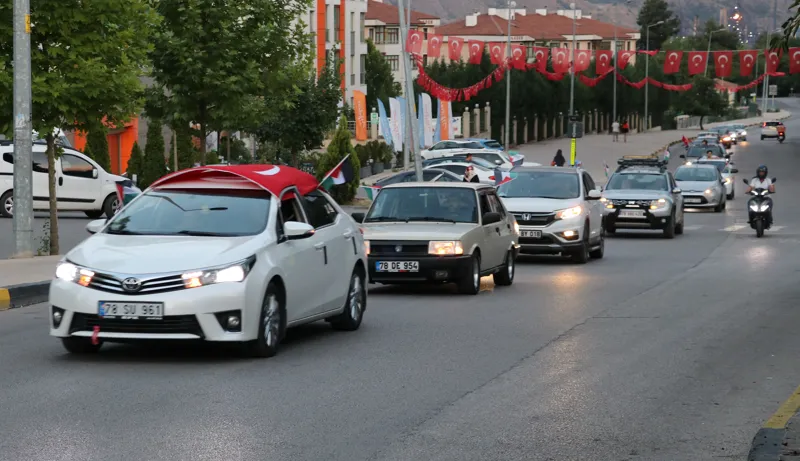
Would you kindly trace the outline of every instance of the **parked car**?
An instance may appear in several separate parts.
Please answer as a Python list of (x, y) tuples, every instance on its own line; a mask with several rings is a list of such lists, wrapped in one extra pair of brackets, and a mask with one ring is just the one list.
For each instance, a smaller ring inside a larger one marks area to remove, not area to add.
[(420, 155), (423, 160), (440, 157), (447, 154), (447, 151), (450, 151), (464, 149), (486, 149), (483, 143), (477, 140), (463, 139), (459, 140), (447, 140), (438, 142), (428, 149), (421, 151)]
[(458, 157), (463, 158), (470, 157), (474, 159), (479, 158), (485, 160), (493, 165), (492, 168), (499, 167), (503, 169), (509, 170), (515, 166), (524, 162), (524, 155), (517, 155), (512, 159), (506, 152), (490, 149), (484, 149), (480, 150), (474, 149), (458, 149), (444, 152), (436, 155), (433, 159), (448, 158)]
[(483, 147), (487, 149), (498, 150), (504, 150), (503, 145), (498, 141), (493, 139), (485, 138), (469, 138), (465, 141), (474, 141), (480, 143)]
[(518, 241), (519, 231), (512, 214), (506, 211), (492, 186), (463, 182), (431, 184), (412, 183), (391, 185), (382, 189), (367, 213), (354, 213), (352, 218), (362, 223), (369, 261), (370, 282), (388, 284), (413, 283), (456, 283), (462, 293), (474, 295), (480, 292), (480, 276), (492, 275), (496, 284), (503, 286), (511, 285), (514, 279), (516, 258), (519, 251)]
[[(113, 216), (119, 205), (116, 182), (127, 178), (107, 172), (92, 159), (82, 153), (70, 148), (62, 147), (63, 151), (55, 163), (57, 201), (58, 211), (83, 211), (89, 218), (98, 218), (104, 214), (108, 217)], [(49, 210), (48, 163), (46, 153), (46, 144), (34, 143), (32, 147), (32, 170), (33, 206), (35, 210)], [(13, 217), (13, 200), (14, 144), (9, 141), (0, 141), (0, 153), (2, 157), (0, 164), (0, 215), (7, 218)]]
[[(447, 170), (436, 168), (427, 168), (423, 170), (423, 182), (458, 182), (462, 181), (462, 177), (454, 173)], [(416, 171), (412, 170), (398, 173), (392, 176), (383, 179), (375, 183), (376, 186), (381, 188), (392, 184), (407, 182), (417, 182)]]
[(710, 143), (708, 145), (696, 144), (691, 145), (685, 154), (681, 154), (680, 157), (687, 160), (695, 160), (702, 157), (706, 157), (709, 150), (712, 151), (712, 155), (719, 158), (729, 158), (730, 155), (723, 145)]
[(104, 342), (163, 340), (200, 340), (242, 344), (249, 355), (266, 358), (275, 354), (288, 328), (323, 319), (339, 330), (358, 330), (367, 305), (365, 245), (358, 225), (321, 189), (313, 176), (290, 167), (262, 165), (195, 167), (162, 178), (123, 208), (110, 221), (96, 220), (86, 226), (92, 236), (67, 253), (59, 264), (49, 292), (50, 334), (61, 339), (65, 348), (72, 353), (96, 352)]

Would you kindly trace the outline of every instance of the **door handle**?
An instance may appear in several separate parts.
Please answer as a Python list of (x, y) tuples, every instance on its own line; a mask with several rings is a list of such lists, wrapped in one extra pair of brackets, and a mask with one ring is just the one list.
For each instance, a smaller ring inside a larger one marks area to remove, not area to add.
[(63, 177), (59, 177), (58, 180), (58, 185), (61, 186), (63, 185)]
[(500, 227), (496, 227), (495, 230), (498, 234), (501, 234)]
[(348, 239), (348, 240), (353, 238), (353, 234), (352, 230), (348, 230), (344, 232), (343, 235), (346, 238), (344, 239)]
[(324, 243), (318, 243), (320, 244), (315, 244), (314, 247), (317, 251), (320, 251), (324, 249), (325, 247)]

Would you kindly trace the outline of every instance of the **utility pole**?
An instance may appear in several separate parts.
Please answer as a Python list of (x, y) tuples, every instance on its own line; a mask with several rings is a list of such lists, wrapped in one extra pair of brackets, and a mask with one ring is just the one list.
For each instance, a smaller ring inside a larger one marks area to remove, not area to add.
[[(14, 78), (13, 88), (14, 134), (14, 166), (12, 207), (14, 240), (15, 244), (14, 257), (23, 258), (30, 258), (34, 256), (33, 245), (32, 151), (32, 113), (30, 21), (30, 0), (14, 0), (13, 13), (14, 38), (13, 42)], [(8, 202), (1, 205), (7, 206)]]
[[(506, 93), (504, 142), (506, 154), (509, 152), (510, 142), (510, 125), (511, 127), (510, 112), (511, 84), (511, 78), (510, 65), (506, 69)], [(513, 17), (513, 10), (516, 6), (516, 4), (513, 0), (508, 2), (508, 11), (507, 20), (508, 24), (507, 45), (506, 58), (512, 58), (511, 45), (511, 25)]]
[(577, 12), (575, 3), (571, 3), (570, 7), (572, 11), (572, 50), (571, 65), (570, 94), (570, 99), (569, 116), (571, 121), (574, 114), (574, 94), (575, 72), (576, 41), (576, 20)]
[[(613, 11), (614, 40), (613, 49), (613, 69), (613, 100), (612, 123), (617, 120), (617, 74), (618, 68), (617, 64), (618, 54), (617, 20), (617, 11), (615, 7), (612, 7)], [(626, 0), (625, 5), (630, 6), (631, 0)]]
[[(649, 95), (649, 60), (650, 56), (648, 52), (645, 57), (646, 63), (645, 95), (644, 114), (645, 120), (644, 131), (649, 131), (649, 113), (648, 109)], [(650, 25), (646, 25), (646, 51), (650, 52), (649, 43), (650, 28), (654, 26), (660, 25), (665, 22), (662, 20)]]
[[(418, 128), (414, 100), (415, 96), (411, 68), (412, 62), (411, 55), (406, 49), (406, 44), (410, 31), (410, 24), (406, 24), (406, 16), (402, 13), (406, 11), (404, 0), (398, 0), (398, 12), (401, 34), (401, 45), (402, 49), (401, 56), (403, 63), (405, 82), (406, 88), (405, 88), (407, 111), (408, 116), (406, 122), (406, 141), (404, 149), (405, 159), (409, 160), (409, 154), (414, 154), (416, 176), (418, 181), (422, 181), (422, 167), (418, 147), (415, 142), (419, 135), (417, 132)], [(408, 10), (408, 16), (410, 19), (410, 10)]]

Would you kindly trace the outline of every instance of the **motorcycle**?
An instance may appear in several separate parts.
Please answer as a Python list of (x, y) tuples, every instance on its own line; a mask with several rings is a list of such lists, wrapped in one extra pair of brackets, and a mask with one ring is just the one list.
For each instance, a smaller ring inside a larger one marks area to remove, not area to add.
[(783, 143), (785, 139), (785, 132), (779, 132), (778, 137), (778, 139), (779, 143)]
[[(749, 192), (753, 196), (748, 202), (749, 223), (752, 229), (756, 230), (757, 237), (760, 238), (764, 235), (764, 230), (770, 228), (772, 224), (771, 214), (772, 201), (767, 196), (771, 194), (768, 189), (760, 188), (756, 188)], [(773, 184), (777, 182), (777, 178), (770, 178)], [(744, 183), (749, 185), (748, 179), (743, 179)]]

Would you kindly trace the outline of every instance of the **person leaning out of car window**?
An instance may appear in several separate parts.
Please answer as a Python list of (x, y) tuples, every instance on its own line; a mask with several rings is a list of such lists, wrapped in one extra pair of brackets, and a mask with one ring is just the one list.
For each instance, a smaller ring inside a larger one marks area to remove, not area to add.
[(466, 182), (473, 182), (478, 183), (479, 179), (472, 166), (468, 166), (465, 171), (463, 181)]

